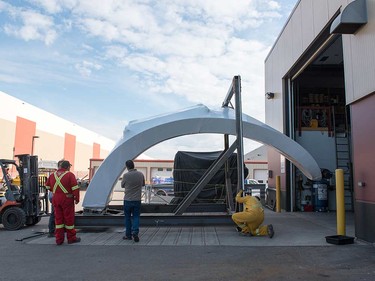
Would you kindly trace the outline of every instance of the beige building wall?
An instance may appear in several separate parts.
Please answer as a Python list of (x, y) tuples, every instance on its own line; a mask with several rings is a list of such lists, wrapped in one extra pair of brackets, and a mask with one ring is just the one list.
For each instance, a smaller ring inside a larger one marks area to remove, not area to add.
[[(264, 170), (268, 171), (268, 163), (266, 162), (260, 163), (262, 162), (257, 162), (251, 163), (253, 162), (249, 162), (245, 163), (247, 168), (249, 169), (249, 174), (247, 178), (249, 179), (253, 178), (254, 180), (255, 176), (255, 170)], [(263, 179), (266, 180), (268, 179)]]
[(6, 120), (0, 118), (0, 158), (5, 159), (12, 159), (13, 157), (14, 136), (15, 134), (15, 123), (10, 121)]
[(34, 154), (37, 155), (39, 160), (51, 160), (58, 161), (62, 159), (64, 154), (64, 139), (61, 137), (47, 132), (41, 131), (37, 129), (36, 134), (39, 138), (34, 140)]
[(106, 158), (104, 157), (108, 156), (112, 149), (108, 149), (108, 148), (106, 149), (101, 147), (100, 152), (100, 157)]
[(77, 175), (80, 179), (81, 178), (89, 174), (89, 167), (90, 163), (89, 158), (85, 157), (85, 155), (87, 156), (88, 155), (92, 156), (93, 151), (93, 147), (87, 144), (80, 143), (76, 143), (76, 153), (74, 161), (76, 169)]
[[(29, 147), (29, 149), (21, 149), (25, 153), (37, 155), (39, 160), (48, 161), (58, 161), (64, 158), (64, 153), (66, 153), (66, 143), (65, 138), (66, 134), (70, 135), (75, 137), (75, 144), (74, 159), (67, 159), (74, 163), (73, 170), (77, 177), (82, 177), (89, 173), (90, 158), (93, 158), (93, 147), (95, 143), (100, 145), (100, 158), (106, 158), (116, 142), (80, 126), (34, 106), (0, 91), (0, 104), (2, 108), (0, 112), (0, 159), (14, 159), (14, 149), (16, 141), (27, 144), (23, 147)], [(31, 136), (29, 131), (23, 135), (17, 137), (16, 127), (17, 123), (17, 118), (28, 120), (33, 124), (35, 123), (35, 130)]]

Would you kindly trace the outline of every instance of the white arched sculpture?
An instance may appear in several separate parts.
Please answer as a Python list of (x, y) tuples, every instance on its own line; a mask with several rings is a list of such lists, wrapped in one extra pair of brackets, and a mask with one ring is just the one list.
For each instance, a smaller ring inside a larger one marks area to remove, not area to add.
[[(203, 105), (199, 105), (177, 112), (158, 116), (148, 119), (130, 122), (126, 127), (122, 138), (99, 167), (89, 185), (84, 198), (83, 207), (87, 209), (103, 210), (108, 205), (113, 188), (121, 174), (125, 169), (125, 161), (129, 159), (134, 159), (143, 152), (155, 145), (166, 140), (185, 135), (205, 133), (216, 133), (221, 134), (236, 135), (236, 127), (235, 110), (231, 108), (226, 107), (215, 110), (212, 110)], [(282, 154), (304, 173), (309, 179), (316, 180), (320, 179), (321, 175), (320, 169), (318, 165), (311, 155), (300, 145), (285, 135), (265, 124), (247, 115), (243, 114), (243, 137), (254, 140), (274, 148)]]

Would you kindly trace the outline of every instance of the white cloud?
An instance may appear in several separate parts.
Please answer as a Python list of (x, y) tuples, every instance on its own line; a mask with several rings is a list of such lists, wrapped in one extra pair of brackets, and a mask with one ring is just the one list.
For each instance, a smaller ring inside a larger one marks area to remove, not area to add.
[[(136, 28), (137, 24), (130, 24), (126, 21), (114, 21), (109, 16), (110, 12), (109, 5), (103, 12), (86, 10), (86, 15), (99, 17), (99, 13), (105, 20), (98, 21), (91, 19), (82, 21), (87, 31), (108, 41), (128, 42), (132, 53), (128, 56), (123, 52), (116, 54), (112, 53), (111, 57), (123, 58), (121, 63), (131, 69), (139, 72), (143, 80), (145, 73), (149, 79), (156, 79), (156, 83), (148, 80), (149, 85), (154, 85), (153, 90), (168, 92), (186, 96), (187, 100), (213, 103), (212, 95), (220, 95), (219, 90), (223, 85), (219, 82), (223, 79), (230, 79), (235, 74), (248, 75), (254, 68), (259, 74), (259, 66), (263, 64), (266, 48), (260, 42), (233, 38), (235, 28), (243, 28), (243, 24), (234, 25), (235, 21), (243, 19), (246, 27), (260, 25), (260, 13), (256, 11), (253, 1), (240, 1), (234, 5), (228, 2), (208, 1), (181, 1), (177, 3), (171, 1), (156, 5), (151, 1), (152, 7), (159, 11), (166, 11), (161, 19), (147, 13), (143, 16), (152, 23), (148, 29), (144, 28), (140, 31)], [(131, 13), (139, 14), (138, 9), (144, 7), (133, 5)], [(118, 32), (119, 27), (123, 27), (122, 31)], [(112, 11), (114, 15), (120, 11)], [(142, 53), (137, 54), (138, 50)]]
[[(190, 151), (199, 152), (216, 151), (220, 151), (224, 149), (224, 139), (223, 135), (217, 134), (200, 134), (196, 135), (189, 135), (183, 136), (168, 140), (157, 145), (143, 152), (148, 155), (152, 155), (153, 158), (158, 159), (173, 159), (175, 154), (179, 151)], [(245, 139), (244, 142), (244, 152), (247, 153), (256, 148), (260, 146), (261, 144), (251, 140)], [(230, 144), (233, 143), (234, 137), (230, 136), (229, 140)]]
[(26, 41), (35, 40), (39, 40), (43, 41), (47, 45), (52, 44), (55, 40), (57, 36), (57, 32), (54, 28), (53, 18), (36, 12), (31, 10), (14, 10), (14, 16), (18, 18), (22, 21), (22, 25), (20, 26), (13, 24), (5, 24), (4, 29), (5, 33), (22, 39)]
[(82, 61), (84, 62), (78, 63), (75, 66), (75, 67), (81, 75), (81, 76), (85, 77), (89, 77), (91, 74), (93, 70), (99, 70), (103, 67), (102, 66), (96, 63), (91, 62), (87, 61)]
[(157, 159), (173, 159), (177, 151), (193, 151), (197, 152), (212, 151), (216, 151), (223, 150), (224, 146), (224, 139), (222, 135), (216, 134), (200, 134), (196, 135), (189, 135), (183, 136), (168, 140), (153, 147), (145, 151), (145, 154), (150, 155)]
[(271, 9), (278, 10), (281, 8), (279, 3), (276, 1), (268, 1), (268, 4)]
[(62, 10), (62, 8), (58, 0), (29, 0), (29, 2), (33, 3), (40, 6), (46, 10), (47, 12), (52, 14), (61, 12)]
[(120, 61), (124, 59), (124, 58), (128, 53), (127, 48), (119, 45), (113, 45), (106, 47), (106, 48), (104, 56), (105, 58), (110, 60), (115, 59), (113, 60)]
[[(270, 32), (266, 24), (278, 20), (283, 16), (283, 6), (293, 1), (265, 0), (238, 0), (234, 1), (216, 0), (163, 0), (128, 0), (28, 0), (31, 6), (20, 8), (6, 4), (0, 0), (0, 9), (6, 10), (11, 17), (3, 26), (6, 33), (26, 41), (39, 40), (51, 48), (60, 48), (56, 50), (66, 65), (72, 65), (84, 77), (90, 77), (94, 71), (102, 69), (101, 73), (115, 73), (126, 76), (128, 82), (143, 89), (136, 99), (144, 98), (145, 103), (167, 101), (171, 111), (192, 105), (180, 103), (203, 103), (210, 107), (220, 106), (225, 96), (234, 75), (242, 75), (242, 99), (244, 112), (260, 120), (264, 120), (264, 60), (269, 50), (271, 41), (278, 35)], [(174, 147), (185, 148), (183, 141), (197, 148), (207, 149), (213, 141), (194, 141), (186, 139), (166, 143)], [(126, 84), (116, 92), (133, 94)], [(61, 44), (52, 44), (58, 37)], [(8, 76), (2, 75), (0, 79), (9, 80)], [(123, 117), (131, 121), (131, 115)], [(167, 152), (168, 148), (158, 149)], [(75, 77), (70, 73), (65, 76)], [(153, 115), (152, 111), (144, 114)], [(69, 49), (77, 41), (77, 45)], [(103, 81), (109, 77), (102, 77)]]
[[(126, 40), (126, 31), (123, 35), (122, 32), (131, 29), (140, 33), (145, 32), (150, 34), (150, 30), (155, 25), (153, 19), (152, 8), (139, 2), (129, 1), (111, 1), (91, 0), (89, 1), (78, 1), (72, 12), (75, 16), (81, 20), (80, 24), (83, 29), (95, 36), (101, 37), (107, 40), (108, 36), (107, 31), (111, 31), (115, 36), (113, 36), (112, 40)], [(99, 30), (95, 29), (99, 26)]]
[(94, 36), (99, 36), (103, 38), (103, 39), (107, 41), (111, 41), (118, 40), (119, 38), (119, 34), (118, 30), (115, 26), (108, 22), (103, 20), (90, 18), (88, 19), (82, 19), (80, 23), (82, 28)]
[(166, 65), (163, 61), (156, 57), (145, 55), (139, 54), (137, 55), (133, 55), (127, 56), (123, 58), (122, 63), (126, 65), (131, 69), (140, 72), (144, 75), (151, 76), (151, 79), (155, 78), (155, 75), (162, 77), (164, 73)]

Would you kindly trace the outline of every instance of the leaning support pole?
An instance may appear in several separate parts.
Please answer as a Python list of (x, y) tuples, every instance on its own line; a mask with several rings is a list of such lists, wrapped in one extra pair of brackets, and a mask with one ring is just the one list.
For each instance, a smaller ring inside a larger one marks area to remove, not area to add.
[(237, 151), (237, 175), (238, 177), (237, 192), (244, 189), (244, 165), (243, 132), (242, 110), (241, 89), (241, 77), (236, 75), (233, 79), (234, 90), (235, 96), (235, 102), (236, 124), (236, 129)]
[(232, 82), (223, 103), (222, 102), (222, 107), (228, 107), (230, 104), (232, 107), (231, 100), (234, 94), (235, 102), (235, 109), (236, 125), (237, 159), (237, 192), (244, 189), (244, 165), (243, 133), (243, 129), (242, 110), (241, 87), (241, 78), (239, 75), (233, 77)]
[[(229, 164), (228, 159), (225, 163), (225, 179), (226, 197), (227, 207), (229, 212), (231, 213), (235, 211), (234, 201), (233, 196), (232, 184), (231, 180), (229, 176)], [(228, 150), (229, 148), (229, 135), (227, 134), (224, 135), (224, 140), (225, 150)]]
[(335, 173), (336, 179), (336, 199), (337, 219), (337, 235), (346, 235), (345, 222), (345, 212), (344, 191), (344, 174), (343, 169), (336, 169)]
[(280, 180), (280, 176), (276, 176), (276, 212), (281, 212), (281, 197)]

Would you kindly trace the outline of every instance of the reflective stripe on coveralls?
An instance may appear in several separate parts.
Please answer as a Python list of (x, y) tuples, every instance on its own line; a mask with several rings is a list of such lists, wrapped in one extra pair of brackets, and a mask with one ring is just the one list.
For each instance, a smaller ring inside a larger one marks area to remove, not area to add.
[[(68, 192), (62, 184), (61, 181), (62, 177), (68, 173), (68, 171), (66, 171), (59, 177), (55, 171), (54, 176), (56, 181), (53, 188), (53, 193), (55, 193), (58, 186), (66, 195), (67, 193), (67, 198), (68, 196)], [(75, 225), (70, 225), (58, 224), (57, 226), (56, 224), (56, 229), (60, 229), (65, 227), (67, 229), (74, 229)], [(77, 185), (73, 187), (72, 188), (72, 192), (80, 187)]]
[(61, 184), (61, 180), (65, 174), (66, 175), (69, 172), (67, 171), (65, 172), (59, 177), (55, 171), (54, 175), (55, 179), (55, 183), (53, 189), (53, 193), (55, 193), (58, 186), (59, 186), (62, 191), (66, 194), (69, 192), (65, 189), (65, 187)]

